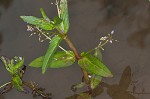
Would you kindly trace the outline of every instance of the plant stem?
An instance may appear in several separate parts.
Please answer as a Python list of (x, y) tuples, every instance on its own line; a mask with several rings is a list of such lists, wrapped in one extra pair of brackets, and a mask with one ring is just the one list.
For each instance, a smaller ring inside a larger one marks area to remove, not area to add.
[(6, 83), (1, 86), (0, 85), (0, 89), (11, 83), (12, 82), (8, 82)]
[[(64, 39), (70, 48), (73, 52), (77, 60), (81, 59), (81, 57), (78, 53), (75, 47), (68, 37), (69, 36), (65, 36)], [(81, 68), (83, 74), (84, 80), (86, 84), (89, 84), (89, 80), (87, 71), (85, 71), (85, 70)]]
[(31, 83), (30, 83), (23, 81), (23, 84), (29, 88), (33, 91), (34, 91), (45, 99), (46, 98), (47, 99), (51, 99), (48, 94), (47, 94), (41, 90), (38, 89), (36, 85), (34, 85)]

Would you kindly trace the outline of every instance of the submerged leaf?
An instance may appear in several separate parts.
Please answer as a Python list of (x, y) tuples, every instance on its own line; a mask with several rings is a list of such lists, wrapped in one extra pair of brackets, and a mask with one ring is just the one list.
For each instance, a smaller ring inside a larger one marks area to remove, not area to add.
[(111, 72), (107, 67), (108, 66), (105, 66), (102, 62), (92, 55), (90, 54), (83, 53), (81, 54), (82, 58), (78, 61), (78, 63), (80, 66), (80, 67), (84, 69), (92, 75), (94, 74), (99, 76), (106, 77), (113, 77), (112, 73)]
[(49, 61), (51, 61), (54, 53), (55, 53), (56, 50), (62, 40), (62, 37), (58, 35), (57, 35), (53, 37), (49, 45), (49, 47), (46, 53), (43, 61), (42, 71), (43, 75), (46, 71)]
[(92, 99), (92, 96), (90, 94), (86, 93), (80, 93), (78, 97), (76, 98), (79, 99)]
[(93, 75), (92, 74), (92, 78), (90, 80), (90, 84), (92, 89), (96, 88), (100, 83), (102, 79), (102, 77), (101, 76)]
[(83, 88), (86, 84), (83, 82), (79, 83), (75, 85), (72, 85), (71, 90), (75, 92), (77, 89)]
[[(66, 51), (68, 52), (62, 51), (58, 51), (60, 52), (56, 52), (53, 56), (52, 59), (48, 61), (47, 66), (47, 68), (57, 68), (66, 67), (72, 65), (75, 61), (75, 57), (73, 52), (71, 51)], [(40, 56), (42, 57), (37, 58), (30, 63), (29, 66), (34, 67), (42, 67), (43, 62), (44, 58), (44, 56)]]

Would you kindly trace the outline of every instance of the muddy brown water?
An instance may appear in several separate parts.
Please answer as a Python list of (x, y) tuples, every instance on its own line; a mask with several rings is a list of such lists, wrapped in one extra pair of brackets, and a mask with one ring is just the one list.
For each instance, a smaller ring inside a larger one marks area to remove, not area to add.
[[(106, 35), (113, 30), (115, 31), (114, 38), (120, 42), (115, 42), (106, 46), (103, 52), (103, 60), (106, 65), (110, 68), (114, 75), (114, 78), (105, 78), (102, 80), (106, 83), (94, 90), (94, 99), (150, 99), (150, 57), (150, 3), (146, 0), (128, 0), (124, 1), (120, 0), (69, 0), (70, 25), (69, 36), (72, 41), (77, 48), (79, 52), (87, 51), (98, 45), (100, 36)], [(53, 5), (51, 5), (52, 0), (0, 0), (0, 55), (4, 55), (10, 58), (16, 55), (24, 57), (26, 65), (35, 58), (44, 54), (46, 50), (48, 45), (48, 40), (43, 43), (39, 43), (37, 35), (29, 38), (30, 33), (26, 31), (26, 24), (18, 16), (25, 15), (32, 15), (40, 17), (41, 16), (39, 10), (40, 7), (44, 8), (48, 15), (52, 18), (56, 15), (56, 7)], [(80, 82), (82, 77), (82, 74), (79, 67), (75, 64), (70, 67), (59, 69), (48, 69), (45, 75), (41, 75), (41, 69), (35, 69), (28, 67), (25, 75), (24, 80), (29, 81), (34, 81), (46, 89), (47, 92), (51, 92), (53, 95), (53, 99), (77, 99), (75, 98), (81, 99), (77, 95), (80, 91), (75, 93), (70, 90), (70, 86)], [(23, 99), (33, 99), (32, 94), (25, 94), (16, 92), (16, 90), (12, 90), (11, 92), (0, 97), (0, 99), (20, 99), (20, 97)], [(5, 69), (1, 62), (0, 65), (0, 86), (11, 79), (11, 77)], [(61, 45), (65, 48), (68, 48), (64, 41)]]

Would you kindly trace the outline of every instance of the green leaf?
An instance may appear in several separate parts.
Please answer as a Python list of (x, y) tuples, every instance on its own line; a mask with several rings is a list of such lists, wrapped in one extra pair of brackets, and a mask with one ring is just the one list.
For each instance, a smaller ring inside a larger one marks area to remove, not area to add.
[(14, 75), (16, 76), (12, 78), (12, 82), (15, 88), (19, 91), (23, 91), (22, 82), (22, 81), (18, 75)]
[(86, 84), (83, 82), (79, 83), (75, 85), (72, 85), (71, 90), (75, 92), (77, 89), (83, 88)]
[(49, 20), (50, 22), (50, 20), (42, 8), (40, 8), (40, 11), (44, 19)]
[(14, 70), (12, 69), (13, 65), (14, 64), (10, 64), (13, 62), (9, 61), (11, 60), (7, 58), (3, 56), (2, 55), (1, 60), (5, 66), (5, 67), (10, 74), (13, 75), (14, 74)]
[(102, 62), (92, 55), (90, 54), (83, 53), (81, 54), (82, 58), (78, 61), (78, 63), (80, 66), (80, 67), (84, 69), (92, 75), (94, 74), (99, 76), (106, 77), (113, 77), (112, 73), (111, 72), (107, 67), (108, 66), (105, 66)]
[(62, 39), (63, 38), (58, 35), (57, 35), (53, 37), (49, 45), (49, 47), (46, 53), (43, 61), (42, 71), (43, 75), (46, 71), (49, 61), (51, 61), (54, 53), (55, 53), (56, 50), (62, 40)]
[[(92, 89), (95, 89), (100, 83), (102, 79), (102, 76), (95, 75), (93, 74), (90, 80), (90, 84)], [(102, 54), (100, 50), (100, 48), (96, 48), (94, 54), (94, 56), (102, 62)]]
[(96, 56), (102, 63), (102, 54), (99, 48), (96, 48), (94, 54), (95, 58)]
[[(13, 67), (16, 70), (20, 69), (23, 66), (24, 63), (24, 58), (23, 59), (19, 59), (20, 57), (15, 57), (15, 58), (18, 58), (16, 59), (16, 64), (15, 63)], [(18, 60), (17, 60), (18, 59)]]
[(24, 21), (30, 24), (35, 25), (44, 30), (53, 30), (54, 28), (54, 27), (53, 23), (49, 20), (47, 20), (43, 18), (39, 18), (32, 16), (20, 16)]
[(20, 69), (20, 68), (24, 63), (24, 59), (21, 59), (20, 61), (19, 57), (16, 57), (15, 55), (14, 59), (11, 59), (11, 60), (3, 56), (2, 55), (1, 59), (5, 66), (8, 72), (12, 75), (17, 75), (19, 73)]
[(90, 84), (92, 89), (96, 88), (100, 83), (102, 79), (102, 77), (101, 76), (93, 75), (92, 74), (92, 78), (90, 80), (91, 83)]
[(80, 93), (78, 97), (76, 98), (79, 99), (92, 99), (91, 95), (88, 93)]
[(61, 20), (58, 16), (55, 16), (54, 19), (54, 25), (57, 26), (62, 22), (62, 18)]
[[(68, 52), (62, 51), (58, 51), (60, 52), (56, 52), (53, 56), (52, 59), (48, 61), (47, 66), (47, 68), (56, 68), (67, 67), (71, 65), (75, 62), (75, 57), (73, 52), (71, 51), (66, 51)], [(40, 56), (42, 57), (37, 58), (30, 63), (29, 66), (34, 67), (42, 67), (43, 62), (44, 58), (44, 56)]]
[(59, 8), (59, 12), (60, 10), (59, 16), (62, 20), (63, 21), (60, 27), (61, 30), (65, 33), (67, 33), (69, 28), (69, 24), (70, 26), (69, 22), (68, 9), (68, 7), (67, 0), (61, 0), (60, 3)]

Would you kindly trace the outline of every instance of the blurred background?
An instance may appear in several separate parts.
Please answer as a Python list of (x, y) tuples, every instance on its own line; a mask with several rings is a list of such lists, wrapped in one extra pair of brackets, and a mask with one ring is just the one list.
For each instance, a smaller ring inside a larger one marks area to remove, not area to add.
[[(89, 50), (97, 46), (99, 42), (99, 38), (108, 34), (113, 30), (115, 31), (114, 38), (120, 42), (115, 42), (112, 44), (108, 44), (103, 52), (103, 61), (110, 69), (113, 72), (114, 76), (113, 78), (105, 78), (102, 80), (110, 86), (105, 88), (93, 99), (149, 99), (150, 95), (150, 77), (150, 15), (150, 2), (147, 0), (68, 0), (69, 7), (70, 27), (68, 35), (78, 50), (80, 52)], [(57, 13), (56, 6), (51, 4), (56, 2), (53, 0), (0, 0), (0, 54), (11, 58), (15, 56), (21, 56), (25, 58), (25, 65), (27, 65), (35, 58), (45, 54), (46, 50), (48, 46), (48, 41), (40, 43), (37, 36), (33, 36), (29, 38), (30, 32), (26, 32), (26, 23), (21, 20), (18, 16), (27, 15), (31, 15), (41, 17), (39, 9), (42, 7), (50, 18), (53, 18)], [(41, 75), (41, 69), (36, 69), (28, 67), (25, 75), (24, 80), (29, 81), (34, 81), (39, 84), (39, 86), (46, 88), (46, 91), (52, 93), (54, 99), (64, 99), (77, 93), (72, 92), (70, 89), (71, 85), (81, 82), (82, 74), (80, 70), (76, 63), (68, 68), (56, 69), (48, 69), (45, 75)], [(121, 89), (121, 83), (120, 79), (127, 79), (122, 76), (127, 66), (130, 66), (132, 76), (130, 81), (128, 81), (132, 83), (120, 93), (116, 93), (110, 94), (110, 93)], [(0, 97), (0, 99), (20, 99), (20, 97), (23, 99), (33, 99), (31, 94), (27, 94), (20, 93), (14, 90)], [(0, 61), (0, 85), (1, 85), (9, 81), (11, 77), (7, 71), (2, 63)], [(127, 91), (139, 93), (143, 92), (147, 94), (134, 95)], [(68, 48), (64, 41), (61, 45), (65, 48)], [(125, 97), (131, 95), (133, 97)], [(40, 97), (35, 99), (41, 99)], [(74, 98), (68, 98), (71, 99), (76, 99)]]

